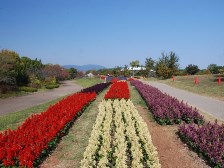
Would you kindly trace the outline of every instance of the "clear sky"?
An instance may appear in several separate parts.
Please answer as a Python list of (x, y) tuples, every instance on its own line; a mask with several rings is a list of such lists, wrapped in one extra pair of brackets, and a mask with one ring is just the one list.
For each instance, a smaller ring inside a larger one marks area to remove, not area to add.
[(41, 59), (43, 63), (50, 63), (63, 65), (72, 64), (82, 65), (85, 64), (97, 64), (110, 67), (129, 65), (132, 60), (139, 60), (141, 64), (144, 64), (146, 58), (151, 57), (156, 60), (161, 56), (161, 52), (167, 52), (174, 51), (180, 58), (180, 67), (184, 68), (189, 64), (195, 64), (202, 68), (206, 68), (208, 64), (213, 63), (220, 65), (224, 65), (224, 0), (0, 0), (0, 49), (10, 49), (16, 51), (22, 56)]

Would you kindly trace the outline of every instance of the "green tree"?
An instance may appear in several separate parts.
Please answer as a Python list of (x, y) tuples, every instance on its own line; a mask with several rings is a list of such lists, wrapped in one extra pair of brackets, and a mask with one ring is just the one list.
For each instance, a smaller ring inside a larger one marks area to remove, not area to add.
[(207, 69), (213, 74), (218, 74), (219, 72), (219, 68), (220, 70), (221, 66), (217, 66), (217, 64), (211, 64), (209, 65), (208, 65)]
[(144, 75), (149, 76), (151, 75), (151, 70), (155, 70), (155, 64), (156, 62), (150, 57), (151, 58), (146, 58), (145, 63), (146, 73), (148, 73)]
[(128, 69), (128, 65), (125, 65), (123, 69), (123, 76), (128, 77), (130, 76), (130, 71)]
[(37, 80), (39, 79), (41, 75), (41, 71), (43, 67), (42, 61), (37, 59), (37, 58), (33, 60), (25, 56), (20, 58), (20, 68), (18, 74), (17, 81), (20, 85), (27, 84), (29, 82), (34, 82), (31, 80)]
[(77, 75), (77, 71), (78, 73), (77, 69), (73, 68), (71, 68), (68, 70), (71, 78), (75, 78)]
[(137, 60), (133, 61), (131, 61), (130, 64), (131, 67), (139, 67), (140, 65), (139, 61)]
[(116, 78), (117, 77), (121, 75), (121, 70), (122, 68), (118, 66), (114, 68), (113, 69), (113, 74)]
[(166, 79), (171, 77), (171, 74), (169, 69), (164, 59), (163, 61), (163, 58), (159, 58), (161, 59), (157, 62), (156, 67), (156, 74), (158, 77), (162, 77), (162, 78)]
[(155, 66), (155, 61), (150, 57), (151, 58), (146, 58), (145, 63), (145, 68), (148, 70), (154, 70)]
[(156, 68), (155, 66), (157, 76), (160, 77), (164, 78), (165, 79), (169, 78), (173, 75), (174, 75), (178, 72), (179, 64), (178, 65), (179, 58), (175, 53), (171, 51), (169, 54), (165, 54), (163, 51), (162, 56), (156, 64)]
[(133, 68), (135, 67), (139, 67), (140, 65), (139, 61), (137, 60), (133, 61), (132, 62), (131, 60), (130, 65), (132, 69), (133, 76), (133, 78), (135, 73)]
[(200, 70), (197, 65), (189, 64), (185, 69), (185, 70), (188, 74), (193, 75), (200, 71)]
[(179, 67), (179, 63), (178, 65), (179, 58), (175, 53), (171, 51), (169, 54), (168, 67), (170, 71), (172, 74), (173, 75), (175, 75), (177, 72)]
[(20, 59), (19, 54), (16, 53), (16, 52), (8, 50), (1, 50), (0, 55), (0, 82), (1, 84), (10, 85), (15, 85), (17, 84), (16, 79), (18, 75), (19, 67), (20, 63)]

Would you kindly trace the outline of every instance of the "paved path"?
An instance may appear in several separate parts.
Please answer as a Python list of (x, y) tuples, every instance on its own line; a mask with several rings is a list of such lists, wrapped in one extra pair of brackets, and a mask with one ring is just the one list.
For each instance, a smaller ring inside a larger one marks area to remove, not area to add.
[(44, 91), (46, 92), (40, 92), (23, 96), (15, 97), (4, 99), (0, 99), (0, 116), (5, 114), (22, 110), (33, 106), (47, 102), (66, 95), (71, 94), (78, 91), (82, 89), (82, 87), (74, 83), (74, 81), (64, 81), (60, 86), (60, 87), (55, 89)]
[(149, 81), (141, 81), (144, 83), (149, 84), (157, 88), (163, 92), (165, 92), (170, 95), (177, 98), (178, 99), (188, 103), (188, 104), (197, 108), (201, 111), (214, 116), (219, 119), (224, 120), (224, 101), (222, 101), (207, 97), (195, 94), (190, 92), (175, 88), (172, 87), (162, 83)]

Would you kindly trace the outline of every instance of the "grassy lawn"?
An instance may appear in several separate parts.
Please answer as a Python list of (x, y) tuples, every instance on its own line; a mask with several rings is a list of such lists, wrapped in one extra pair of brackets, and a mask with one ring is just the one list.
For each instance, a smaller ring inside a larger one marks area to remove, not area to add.
[(104, 81), (98, 78), (80, 78), (82, 79), (77, 79), (76, 78), (75, 83), (84, 87), (85, 88), (92, 86), (96, 84), (104, 82)]
[(39, 105), (16, 112), (1, 116), (0, 117), (0, 131), (2, 131), (8, 129), (8, 128), (15, 129), (28, 117), (32, 114), (36, 114), (45, 111), (50, 105), (54, 104), (63, 98), (62, 96), (61, 98)]
[(190, 76), (177, 76), (175, 77), (175, 81), (172, 81), (172, 79), (162, 80), (158, 80), (156, 81), (161, 82), (170, 85), (170, 86), (182, 89), (195, 93), (202, 95), (213, 97), (217, 98), (221, 100), (224, 100), (224, 76), (222, 77), (222, 81), (221, 85), (218, 85), (217, 82), (217, 76), (211, 75), (197, 75), (199, 80), (199, 84), (197, 86), (194, 82), (195, 76)]
[(139, 112), (142, 108), (147, 110), (148, 112), (147, 115), (147, 116), (150, 122), (151, 121), (155, 121), (151, 112), (150, 111), (149, 113), (148, 108), (145, 102), (142, 98), (141, 96), (135, 88), (135, 87), (130, 85), (130, 84), (129, 82), (130, 97), (130, 98), (135, 106), (138, 110)]

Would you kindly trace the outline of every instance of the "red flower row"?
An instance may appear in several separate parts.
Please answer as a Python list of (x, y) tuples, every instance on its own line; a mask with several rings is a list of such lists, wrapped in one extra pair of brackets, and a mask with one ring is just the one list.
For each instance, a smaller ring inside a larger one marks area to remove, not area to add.
[(106, 94), (104, 98), (107, 99), (120, 99), (125, 98), (123, 99), (128, 99), (130, 98), (130, 94), (127, 82), (117, 82), (113, 84), (112, 85), (109, 90)]
[(33, 115), (29, 118), (16, 130), (7, 130), (0, 134), (0, 166), (10, 166), (29, 167), (33, 167), (34, 162), (44, 151), (48, 150), (50, 142), (59, 136), (59, 132), (63, 130), (69, 122), (71, 122), (86, 105), (96, 97), (96, 93), (94, 92), (92, 93), (77, 93), (67, 97), (60, 101), (54, 105), (50, 106), (46, 111), (39, 114)]

